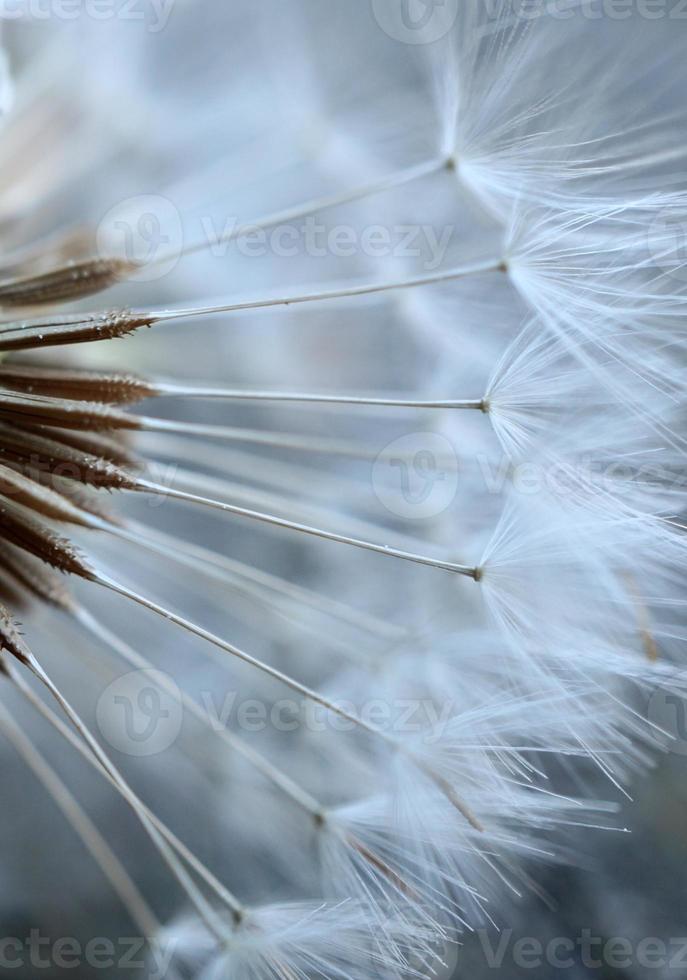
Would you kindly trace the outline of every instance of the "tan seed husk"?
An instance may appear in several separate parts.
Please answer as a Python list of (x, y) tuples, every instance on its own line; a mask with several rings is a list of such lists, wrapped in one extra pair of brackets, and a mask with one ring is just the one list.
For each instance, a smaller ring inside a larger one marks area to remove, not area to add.
[(47, 368), (38, 365), (12, 362), (0, 365), (0, 386), (10, 388), (23, 393), (64, 399), (81, 400), (111, 404), (131, 404), (156, 394), (155, 386), (133, 374), (112, 372), (108, 373), (57, 368)]
[(52, 398), (41, 395), (11, 393), (0, 390), (0, 418), (13, 422), (26, 422), (40, 424), (47, 426), (92, 431), (103, 431), (121, 429), (139, 429), (140, 424), (135, 416), (98, 402), (75, 401), (59, 398)]
[(64, 317), (49, 317), (28, 319), (20, 322), (14, 321), (0, 324), (0, 352), (6, 352), (67, 345), (113, 339), (125, 336), (142, 327), (150, 327), (157, 318), (124, 311), (117, 311), (112, 313), (96, 314), (68, 315)]
[(4, 541), (0, 541), (0, 563), (5, 570), (31, 594), (41, 600), (65, 610), (71, 610), (74, 605), (63, 578), (40, 560)]
[(4, 499), (0, 499), (0, 533), (5, 539), (19, 548), (33, 555), (52, 567), (90, 580), (93, 574), (92, 570), (71, 542), (34, 517), (28, 510)]
[(0, 306), (5, 308), (28, 307), (71, 300), (98, 293), (108, 288), (135, 270), (136, 264), (119, 259), (98, 258), (71, 262), (55, 269), (26, 277), (13, 278), (0, 283)]
[(133, 489), (136, 481), (119, 467), (100, 456), (95, 456), (52, 438), (0, 422), (0, 462), (28, 464), (35, 469), (92, 486), (113, 489)]

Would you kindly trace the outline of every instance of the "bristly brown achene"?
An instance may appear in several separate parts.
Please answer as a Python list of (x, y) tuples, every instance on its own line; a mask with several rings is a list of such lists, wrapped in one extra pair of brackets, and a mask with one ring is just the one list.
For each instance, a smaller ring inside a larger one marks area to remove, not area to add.
[[(28, 663), (30, 659), (30, 653), (23, 639), (20, 634), (18, 625), (9, 610), (4, 606), (0, 604), (0, 655), (4, 652), (6, 652), (17, 658), (21, 663)], [(2, 665), (2, 660), (0, 656), (0, 665)], [(4, 665), (1, 669), (5, 672)]]
[(35, 317), (19, 321), (5, 321), (0, 323), (0, 353), (44, 348), (52, 346), (64, 346), (81, 343), (123, 337), (144, 326), (151, 326), (157, 318), (124, 310), (92, 314), (75, 314)]

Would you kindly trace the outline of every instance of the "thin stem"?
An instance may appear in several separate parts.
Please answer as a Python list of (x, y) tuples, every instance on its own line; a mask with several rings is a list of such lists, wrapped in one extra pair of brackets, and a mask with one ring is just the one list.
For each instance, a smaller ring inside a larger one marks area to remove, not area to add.
[(296, 531), (323, 539), (355, 547), (375, 553), (448, 571), (478, 580), (480, 570), (474, 567), (433, 558), (405, 551), (313, 527), (261, 512), (211, 499), (171, 488), (162, 487), (145, 480), (137, 480), (135, 492), (149, 492), (186, 502), (200, 505), (274, 526)]
[[(282, 488), (287, 492), (278, 492), (200, 472), (178, 467), (173, 471), (173, 478), (165, 483), (183, 491), (222, 501), (229, 500), (233, 503), (271, 514), (289, 508), (282, 516), (323, 527), (341, 518), (341, 511), (332, 507), (332, 502), (342, 503), (335, 484), (332, 493), (322, 495), (324, 499), (305, 499), (303, 488), (309, 489), (312, 482), (320, 478), (321, 470), (310, 471), (299, 487), (292, 485)], [(386, 527), (368, 518), (352, 516), (349, 512), (346, 519), (349, 536), (374, 540), (381, 533), (392, 533)], [(413, 552), (418, 548), (418, 539), (408, 531), (393, 529), (394, 546)], [(257, 484), (263, 484), (268, 481), (256, 476)], [(156, 461), (151, 468), (152, 472), (158, 472), (155, 468), (160, 465)], [(351, 502), (355, 510), (358, 499)], [(336, 479), (330, 479), (329, 484), (336, 483)], [(446, 468), (451, 464), (447, 459)], [(136, 487), (128, 487), (132, 492)], [(233, 472), (240, 472), (234, 467)]]
[[(436, 173), (447, 167), (447, 161), (443, 159), (436, 159), (406, 168), (369, 183), (332, 195), (322, 196), (239, 225), (212, 241), (204, 240), (193, 243), (183, 249), (181, 256), (187, 256), (223, 244), (227, 244), (243, 236), (303, 218), (320, 211), (354, 202), (403, 185)], [(164, 254), (151, 264), (164, 264), (171, 259), (178, 259), (178, 252)]]
[(264, 674), (283, 684), (295, 692), (327, 709), (360, 726), (376, 733), (376, 730), (341, 706), (274, 667), (256, 658), (227, 641), (180, 615), (98, 571), (94, 571), (92, 577), (95, 582), (159, 615), (173, 624), (202, 639), (225, 652), (257, 669)]
[(490, 259), (443, 271), (394, 281), (369, 283), (304, 294), (263, 298), (236, 303), (202, 307), (156, 311), (147, 311), (137, 314), (158, 322), (194, 317), (308, 303), (376, 294), (394, 290), (405, 289), (451, 281), (475, 274), (507, 271), (503, 260)]
[(423, 400), (399, 398), (385, 398), (350, 395), (334, 395), (322, 393), (307, 393), (268, 391), (254, 391), (238, 389), (221, 389), (206, 387), (200, 385), (186, 386), (170, 381), (152, 380), (157, 395), (191, 398), (250, 401), (259, 401), (351, 405), (379, 407), (393, 407), (417, 409), (463, 409), (484, 411), (485, 400)]

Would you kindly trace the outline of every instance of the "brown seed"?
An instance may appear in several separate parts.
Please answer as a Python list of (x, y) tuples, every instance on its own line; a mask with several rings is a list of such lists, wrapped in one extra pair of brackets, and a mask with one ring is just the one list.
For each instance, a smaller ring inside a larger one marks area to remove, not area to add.
[(6, 256), (0, 269), (0, 281), (20, 277), (24, 278), (54, 269), (70, 261), (88, 259), (93, 253), (93, 234), (88, 228), (77, 226), (39, 240)]
[(105, 373), (56, 368), (47, 368), (32, 364), (11, 362), (10, 364), (0, 364), (0, 385), (23, 393), (59, 398), (117, 404), (129, 404), (156, 395), (155, 386), (132, 374), (116, 373)]
[(113, 339), (127, 335), (142, 327), (148, 327), (156, 322), (156, 318), (126, 311), (119, 311), (105, 314), (93, 314), (69, 315), (62, 317), (49, 317), (28, 319), (20, 322), (10, 322), (0, 323), (0, 352), (5, 352), (67, 345)]
[[(30, 651), (21, 636), (15, 622), (8, 609), (4, 606), (0, 604), (0, 651), (9, 653), (17, 658), (21, 662), (26, 664), (30, 662), (32, 658)], [(3, 672), (7, 675), (7, 671), (3, 664)]]
[(77, 575), (91, 580), (93, 574), (92, 570), (72, 543), (35, 518), (30, 512), (19, 506), (4, 499), (0, 499), (0, 533), (6, 540), (51, 566), (65, 572)]
[(44, 518), (88, 527), (91, 523), (85, 515), (65, 497), (52, 489), (5, 465), (0, 464), (0, 495), (33, 511)]
[(109, 494), (103, 497), (95, 490), (71, 480), (65, 479), (57, 475), (44, 473), (36, 474), (26, 473), (42, 485), (50, 487), (54, 492), (64, 497), (76, 508), (104, 522), (117, 526), (123, 526), (123, 520), (113, 513), (109, 505), (112, 499)]
[(28, 597), (26, 591), (22, 589), (20, 585), (7, 569), (0, 567), (0, 603), (16, 611), (22, 610), (26, 608), (28, 604)]
[(26, 422), (71, 429), (94, 431), (122, 429), (138, 429), (140, 425), (136, 416), (98, 402), (73, 401), (61, 398), (52, 398), (41, 395), (10, 393), (0, 390), (0, 417), (12, 422)]
[(5, 542), (0, 541), (0, 562), (5, 570), (30, 593), (40, 599), (65, 610), (72, 610), (73, 602), (62, 577), (33, 556)]
[(136, 267), (133, 263), (118, 259), (98, 259), (79, 261), (72, 261), (61, 267), (35, 275), (10, 279), (0, 283), (0, 306), (5, 308), (22, 307), (29, 307), (79, 298), (97, 293), (110, 287), (133, 271)]
[(45, 472), (92, 486), (110, 489), (134, 489), (136, 481), (123, 470), (106, 459), (75, 448), (63, 441), (5, 423), (0, 422), (0, 462), (28, 464), (27, 474), (31, 477), (33, 471)]
[(63, 445), (102, 459), (128, 470), (137, 471), (143, 468), (143, 462), (130, 448), (127, 443), (127, 433), (123, 431), (114, 432), (106, 435), (101, 433), (94, 433), (77, 430), (69, 430), (43, 426), (17, 423), (15, 428), (46, 438)]

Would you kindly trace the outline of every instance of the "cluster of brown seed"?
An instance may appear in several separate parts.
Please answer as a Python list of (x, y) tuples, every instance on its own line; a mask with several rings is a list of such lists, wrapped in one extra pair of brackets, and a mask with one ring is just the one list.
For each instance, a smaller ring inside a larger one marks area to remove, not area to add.
[[(52, 367), (22, 359), (23, 352), (49, 347), (117, 338), (154, 322), (152, 318), (122, 310), (114, 313), (39, 315), (20, 320), (6, 319), (0, 322), (0, 550), (0, 642), (3, 651), (25, 661), (30, 657), (14, 618), (32, 597), (66, 609), (71, 602), (63, 580), (53, 569), (90, 578), (93, 570), (62, 530), (61, 526), (99, 527), (117, 521), (96, 491), (135, 488), (139, 461), (127, 444), (127, 432), (138, 427), (136, 419), (124, 407), (156, 393), (154, 386), (130, 374), (79, 371), (62, 366)], [(0, 305), (8, 315), (38, 311), (47, 306), (101, 292), (132, 270), (130, 264), (117, 260), (99, 259), (75, 262), (36, 275), (16, 275), (0, 283)]]

